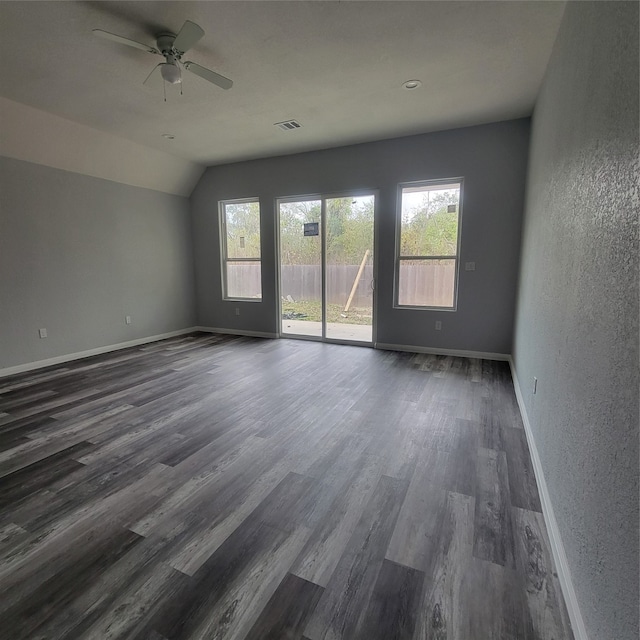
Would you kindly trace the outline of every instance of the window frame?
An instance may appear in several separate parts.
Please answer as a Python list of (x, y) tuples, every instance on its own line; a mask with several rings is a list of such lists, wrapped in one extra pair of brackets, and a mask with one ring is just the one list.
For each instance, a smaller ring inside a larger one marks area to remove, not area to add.
[[(396, 227), (394, 273), (394, 280), (393, 307), (399, 309), (457, 312), (460, 264), (464, 181), (464, 177), (453, 177), (405, 182), (398, 183), (396, 211)], [(454, 255), (440, 256), (431, 255), (423, 256), (405, 256), (401, 255), (402, 231), (402, 197), (405, 188), (426, 187), (432, 187), (435, 191), (439, 185), (455, 185), (459, 185), (458, 216), (456, 251)], [(453, 302), (453, 306), (408, 305), (399, 303), (400, 267), (402, 261), (417, 261), (419, 260), (453, 260), (455, 264)]]
[[(258, 197), (247, 197), (245, 198), (227, 199), (218, 201), (218, 224), (220, 240), (221, 273), (222, 285), (222, 299), (228, 301), (236, 301), (260, 303), (263, 301), (262, 272), (262, 209), (260, 205), (260, 201)], [(232, 204), (244, 204), (247, 203), (258, 203), (260, 256), (257, 258), (228, 258), (227, 233), (227, 223), (226, 206)], [(260, 283), (260, 298), (252, 297), (228, 296), (228, 289), (227, 266), (228, 262), (237, 263), (237, 262), (256, 263), (260, 265), (261, 282)]]

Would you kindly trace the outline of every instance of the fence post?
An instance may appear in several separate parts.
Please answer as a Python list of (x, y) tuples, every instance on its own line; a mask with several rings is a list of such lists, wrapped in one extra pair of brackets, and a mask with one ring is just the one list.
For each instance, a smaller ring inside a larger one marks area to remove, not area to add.
[(344, 313), (347, 313), (349, 309), (357, 288), (358, 284), (363, 272), (367, 259), (371, 250), (367, 249), (365, 253), (361, 263), (355, 279), (349, 296), (346, 305), (344, 309)]

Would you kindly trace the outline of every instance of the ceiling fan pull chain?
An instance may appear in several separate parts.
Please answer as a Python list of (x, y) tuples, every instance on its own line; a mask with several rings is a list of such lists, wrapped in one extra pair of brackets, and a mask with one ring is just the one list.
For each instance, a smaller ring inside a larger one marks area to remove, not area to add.
[(166, 99), (166, 80), (165, 82), (163, 78), (163, 84), (164, 102), (168, 101)]

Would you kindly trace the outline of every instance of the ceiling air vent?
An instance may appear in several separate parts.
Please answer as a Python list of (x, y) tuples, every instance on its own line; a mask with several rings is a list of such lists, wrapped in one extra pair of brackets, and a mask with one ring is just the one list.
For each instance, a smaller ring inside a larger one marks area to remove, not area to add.
[(281, 122), (275, 123), (274, 125), (285, 131), (295, 130), (301, 128), (301, 124), (295, 120), (289, 120)]

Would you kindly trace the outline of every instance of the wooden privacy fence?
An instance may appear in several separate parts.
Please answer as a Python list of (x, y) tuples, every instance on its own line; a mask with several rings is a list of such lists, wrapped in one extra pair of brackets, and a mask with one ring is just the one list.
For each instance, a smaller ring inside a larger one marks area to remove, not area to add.
[[(399, 295), (400, 303), (406, 305), (439, 305), (448, 306), (452, 303), (455, 267), (451, 264), (403, 264)], [(321, 300), (321, 266), (309, 265), (283, 265), (281, 275), (281, 295), (285, 298), (290, 295), (294, 301), (305, 300)], [(345, 306), (360, 265), (328, 265), (326, 270), (328, 303)], [(253, 297), (260, 289), (260, 266), (255, 264), (229, 264), (227, 273), (229, 288), (237, 297)], [(352, 307), (371, 307), (373, 291), (372, 292), (373, 268), (366, 264), (352, 302)]]
[(449, 307), (453, 306), (454, 297), (455, 265), (452, 260), (444, 264), (431, 263), (423, 264), (415, 264), (401, 260), (400, 285), (398, 299), (399, 304), (404, 305), (440, 306)]
[[(320, 266), (306, 265), (283, 265), (281, 275), (281, 295), (286, 298), (288, 294), (295, 300), (320, 300), (322, 291), (321, 270)], [(327, 265), (326, 271), (327, 285), (327, 300), (329, 304), (345, 305), (359, 269), (359, 265)], [(371, 287), (373, 276), (373, 269), (371, 265), (365, 265), (361, 278), (351, 304), (352, 307), (371, 307), (373, 292)]]

